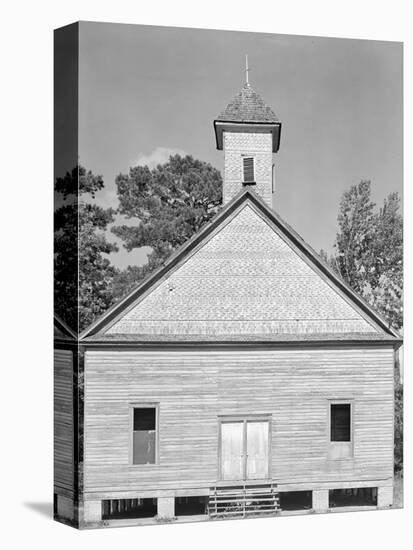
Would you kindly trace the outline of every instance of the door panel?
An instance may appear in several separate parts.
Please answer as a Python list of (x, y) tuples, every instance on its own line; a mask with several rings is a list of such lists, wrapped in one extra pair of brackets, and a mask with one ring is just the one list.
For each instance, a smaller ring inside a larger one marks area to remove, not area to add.
[(244, 432), (244, 422), (223, 422), (221, 425), (221, 475), (223, 480), (239, 480), (243, 479), (244, 461), (243, 462)]
[(269, 451), (269, 424), (265, 421), (247, 421), (247, 460), (246, 475), (247, 479), (264, 479), (268, 477)]

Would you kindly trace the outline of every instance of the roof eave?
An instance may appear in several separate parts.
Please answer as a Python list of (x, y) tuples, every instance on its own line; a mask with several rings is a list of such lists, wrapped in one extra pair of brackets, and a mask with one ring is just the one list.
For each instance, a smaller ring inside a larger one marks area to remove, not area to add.
[(219, 151), (223, 149), (223, 131), (241, 131), (241, 129), (253, 129), (257, 132), (260, 128), (267, 131), (271, 129), (270, 133), (272, 134), (273, 140), (272, 139), (273, 145), (272, 150), (274, 153), (278, 152), (280, 144), (280, 140), (282, 123), (278, 121), (264, 121), (260, 122), (256, 121), (245, 121), (223, 120), (217, 119), (213, 121), (216, 141), (216, 147)]
[(369, 339), (357, 338), (345, 340), (340, 338), (333, 339), (289, 340), (272, 340), (260, 339), (248, 341), (235, 339), (231, 340), (223, 340), (218, 337), (216, 339), (206, 340), (199, 339), (193, 340), (181, 340), (173, 341), (165, 339), (151, 340), (134, 340), (121, 339), (117, 340), (103, 338), (86, 338), (79, 344), (90, 347), (112, 347), (155, 348), (161, 347), (180, 348), (219, 347), (224, 348), (235, 347), (249, 348), (256, 347), (265, 348), (294, 347), (317, 347), (340, 346), (344, 347), (353, 346), (390, 346), (397, 349), (402, 345), (403, 341), (393, 337), (381, 339)]

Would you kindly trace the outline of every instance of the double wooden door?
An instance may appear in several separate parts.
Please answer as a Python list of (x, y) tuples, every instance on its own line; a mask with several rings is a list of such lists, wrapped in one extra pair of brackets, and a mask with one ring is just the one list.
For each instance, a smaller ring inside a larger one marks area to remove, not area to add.
[(220, 472), (222, 480), (244, 480), (269, 479), (270, 441), (270, 424), (269, 420), (241, 419), (243, 420), (221, 420)]

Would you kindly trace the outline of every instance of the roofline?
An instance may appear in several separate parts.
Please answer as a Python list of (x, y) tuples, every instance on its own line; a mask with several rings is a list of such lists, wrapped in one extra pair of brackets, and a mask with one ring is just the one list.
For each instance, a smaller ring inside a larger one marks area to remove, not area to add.
[(219, 119), (214, 119), (214, 126), (216, 123), (221, 124), (219, 123), (226, 124), (236, 124), (259, 125), (263, 125), (267, 126), (274, 125), (279, 125), (283, 124), (279, 120), (275, 121), (261, 121), (245, 120), (241, 121), (239, 120), (237, 121), (229, 119), (223, 119), (217, 118)]
[(202, 228), (168, 258), (165, 263), (150, 276), (133, 289), (121, 300), (102, 315), (79, 335), (79, 339), (83, 339), (89, 335), (95, 334), (119, 313), (152, 286), (158, 280), (163, 276), (191, 251), (201, 241), (213, 231), (220, 223), (240, 206), (245, 200), (250, 199), (255, 206), (259, 208), (305, 255), (323, 273), (369, 317), (387, 333), (395, 339), (403, 340), (396, 330), (390, 327), (387, 321), (379, 314), (361, 297), (318, 255), (312, 247), (306, 243), (298, 233), (293, 229), (250, 188), (245, 188), (240, 191), (211, 221)]
[(61, 317), (56, 314), (54, 314), (54, 322), (61, 331), (71, 338), (76, 339), (77, 339), (77, 335)]
[(213, 122), (214, 130), (216, 141), (216, 150), (222, 150), (222, 144), (219, 139), (218, 136), (217, 126), (248, 126), (257, 127), (261, 126), (265, 127), (269, 127), (273, 126), (278, 128), (277, 141), (274, 146), (274, 132), (271, 132), (273, 139), (273, 143), (272, 152), (276, 153), (279, 149), (281, 136), (282, 124), (280, 121), (268, 122), (246, 121), (236, 121), (216, 119)]

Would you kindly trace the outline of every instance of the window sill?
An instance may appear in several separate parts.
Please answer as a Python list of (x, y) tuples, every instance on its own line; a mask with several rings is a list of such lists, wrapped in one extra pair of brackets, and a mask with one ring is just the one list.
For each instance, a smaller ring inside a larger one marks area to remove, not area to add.
[(139, 464), (135, 464), (129, 463), (128, 466), (134, 468), (146, 468), (155, 467), (159, 466), (159, 463), (155, 463)]
[(353, 448), (353, 444), (350, 440), (349, 442), (330, 442), (328, 448), (328, 458), (331, 460), (345, 460), (352, 459), (354, 455)]

